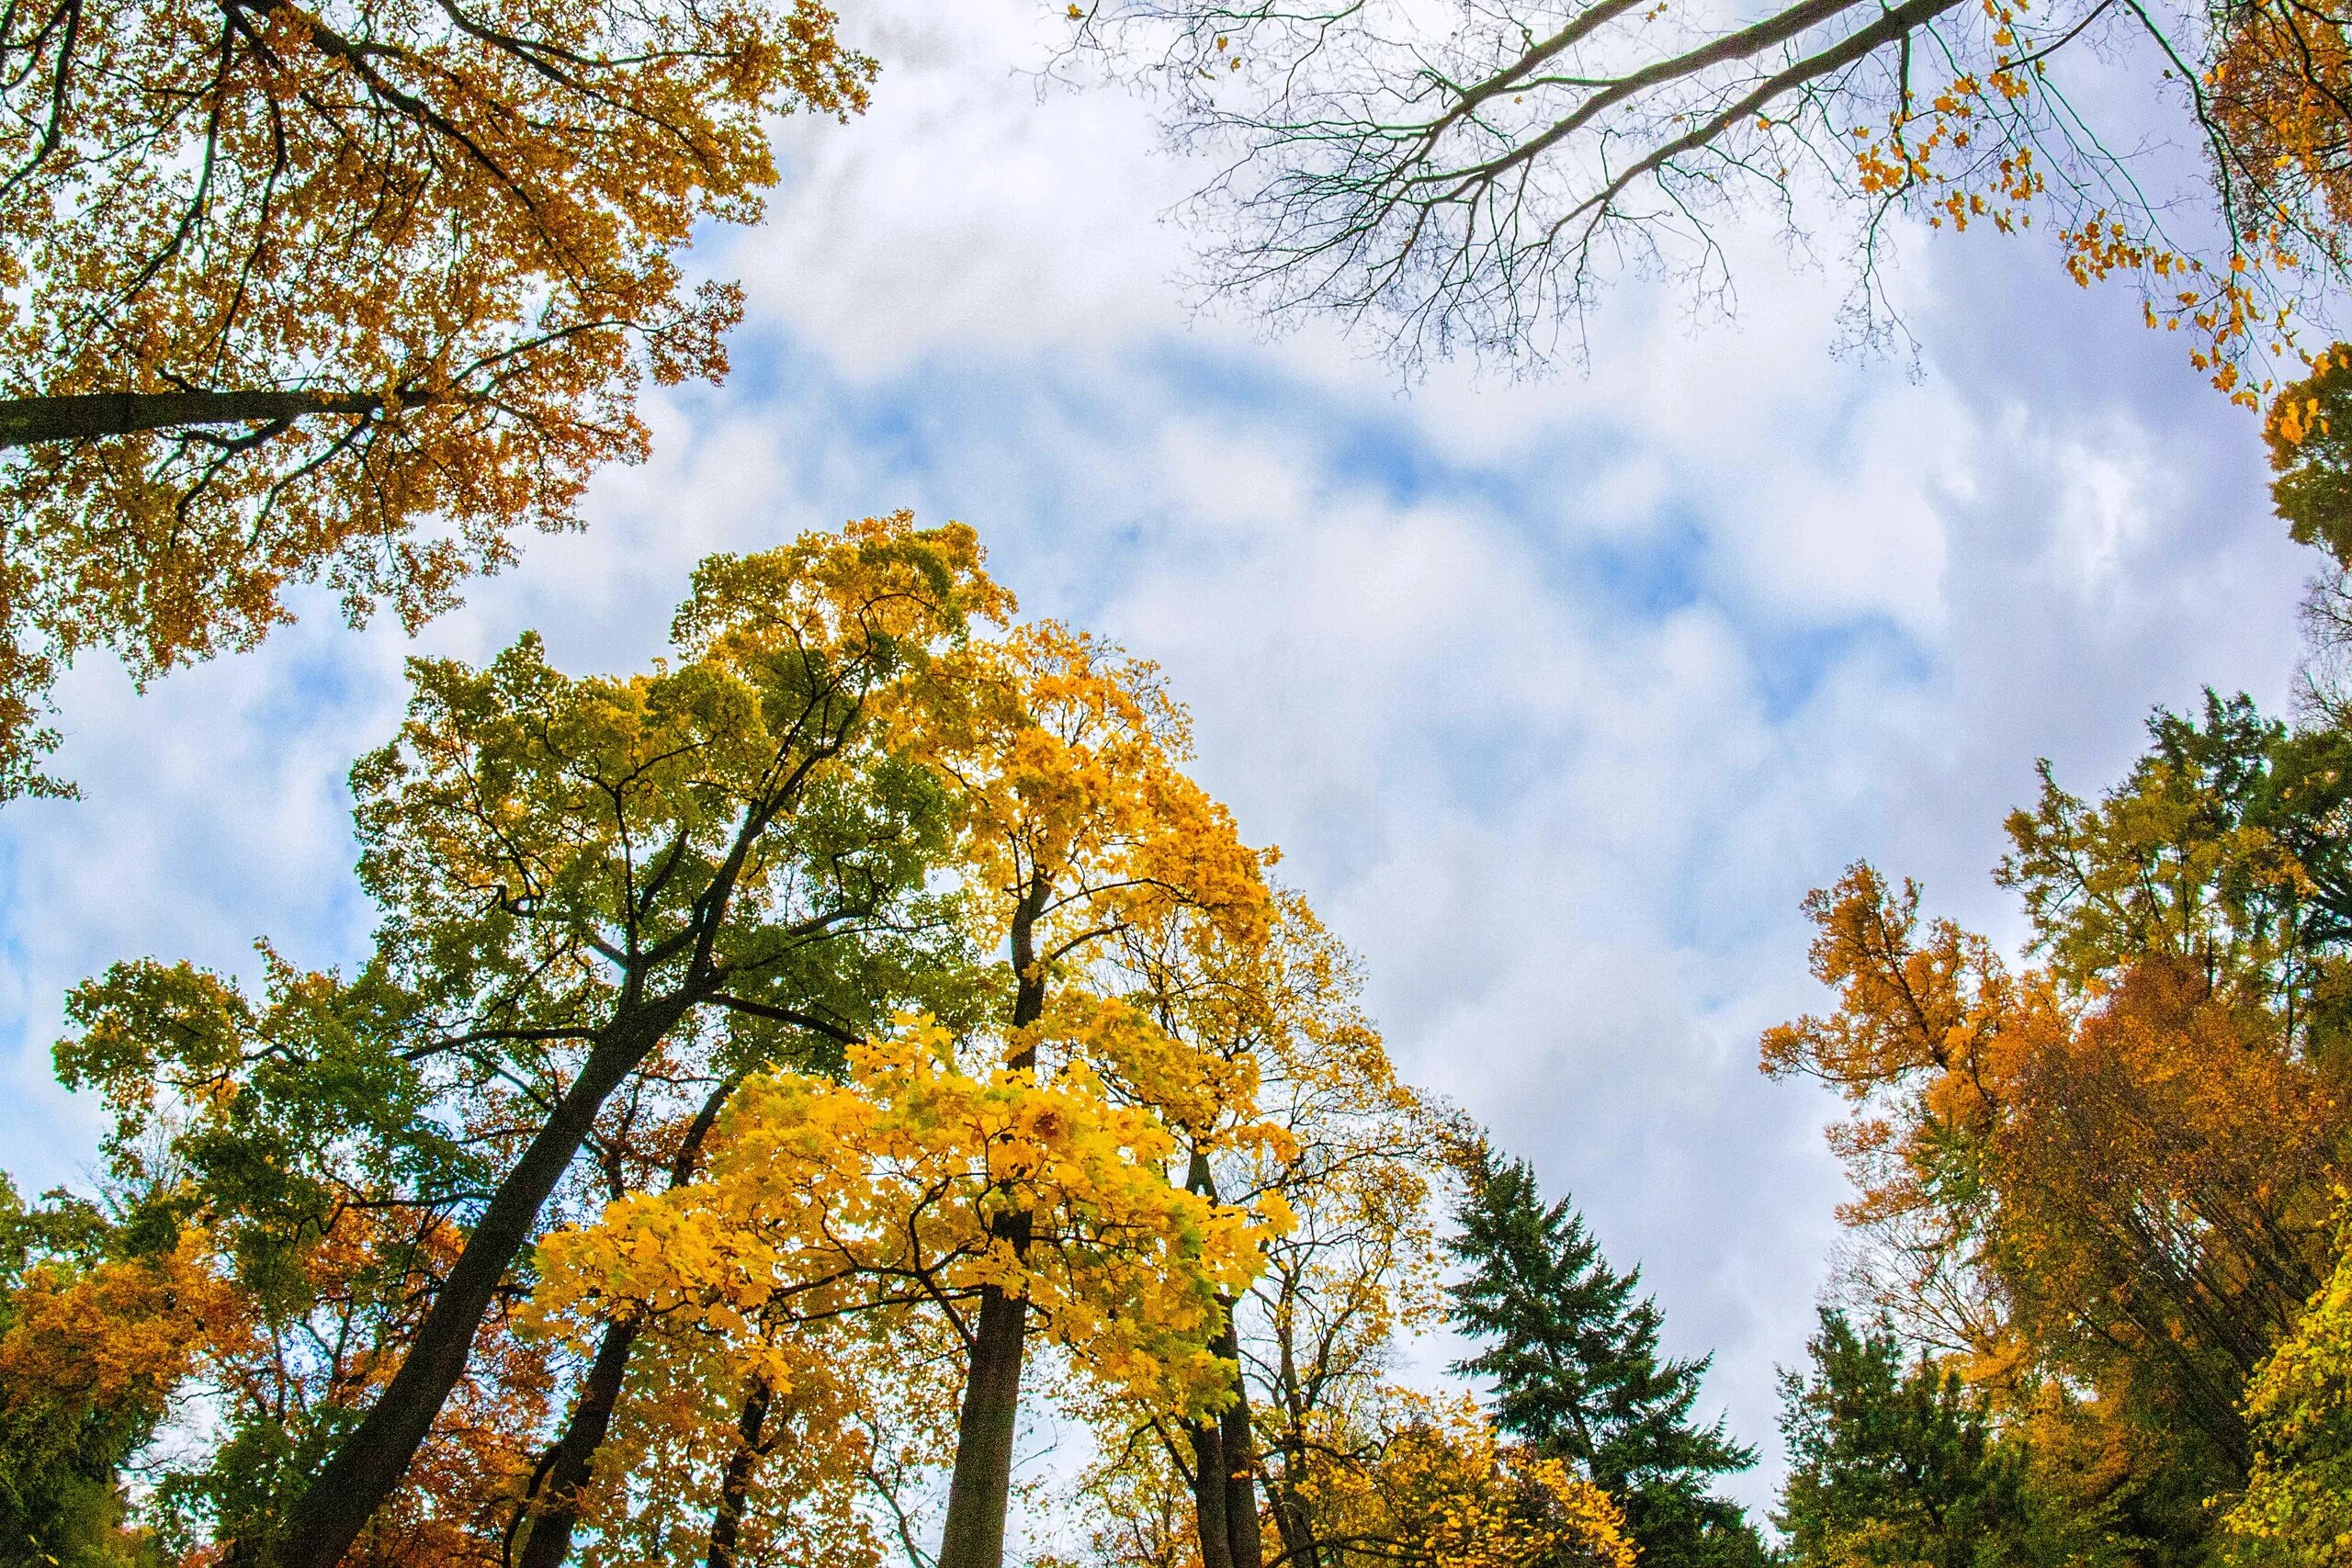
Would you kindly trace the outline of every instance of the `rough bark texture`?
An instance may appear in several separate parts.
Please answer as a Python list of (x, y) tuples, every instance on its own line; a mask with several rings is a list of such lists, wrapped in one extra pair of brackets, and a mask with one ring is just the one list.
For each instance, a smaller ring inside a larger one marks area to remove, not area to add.
[(1263, 1568), (1263, 1547), (1261, 1534), (1254, 1447), (1246, 1382), (1240, 1375), (1236, 1336), (1228, 1304), (1227, 1326), (1217, 1353), (1232, 1359), (1236, 1368), (1236, 1399), (1220, 1416), (1221, 1458), (1224, 1465), (1225, 1489), (1224, 1514), (1231, 1568)]
[(138, 393), (127, 392), (0, 399), (0, 448), (57, 441), (86, 440), (165, 429), (226, 423), (287, 423), (296, 419), (321, 414), (359, 415), (376, 412), (383, 407), (383, 399), (371, 395), (273, 389)]
[(1193, 1459), (1192, 1482), (1195, 1503), (1196, 1527), (1203, 1568), (1237, 1568), (1230, 1551), (1230, 1530), (1227, 1517), (1227, 1470), (1221, 1427), (1214, 1419), (1191, 1424), (1187, 1428)]
[(579, 1515), (579, 1492), (588, 1480), (593, 1461), (607, 1433), (638, 1331), (634, 1319), (608, 1323), (565, 1430), (548, 1459), (517, 1568), (558, 1568), (568, 1557)]
[(738, 1425), (739, 1443), (723, 1473), (719, 1496), (711, 1526), (707, 1568), (734, 1568), (741, 1519), (749, 1495), (752, 1472), (766, 1450), (763, 1433), (773, 1392), (765, 1379), (754, 1377), (748, 1387)]
[(957, 1449), (937, 1568), (1001, 1568), (1025, 1334), (1026, 1301), (989, 1287), (984, 1291), (958, 1427)]
[[(1235, 1301), (1219, 1297), (1222, 1324), (1209, 1348), (1233, 1369), (1234, 1400), (1214, 1423), (1199, 1423), (1190, 1428), (1195, 1458), (1194, 1490), (1198, 1530), (1204, 1544), (1204, 1568), (1262, 1568), (1263, 1555), (1259, 1524), (1252, 1429), (1249, 1412), (1247, 1384), (1240, 1369)], [(1213, 1201), (1218, 1201), (1213, 1171), (1205, 1153), (1197, 1146), (1192, 1155), (1186, 1177), (1187, 1189)], [(1214, 1551), (1208, 1544), (1213, 1537), (1219, 1543)]]

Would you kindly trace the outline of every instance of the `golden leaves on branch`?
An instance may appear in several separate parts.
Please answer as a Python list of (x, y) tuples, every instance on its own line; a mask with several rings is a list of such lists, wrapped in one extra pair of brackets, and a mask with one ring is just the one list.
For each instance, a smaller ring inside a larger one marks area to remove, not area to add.
[(775, 176), (766, 117), (801, 107), (843, 118), (864, 108), (874, 64), (836, 39), (833, 15), (813, 0), (538, 5), (530, 0), (462, 0), (386, 7), (274, 0), (41, 0), (0, 20), (0, 502), (12, 520), (0, 601), (0, 783), (33, 788), (38, 718), (57, 668), (85, 648), (112, 648), (140, 678), (257, 640), (288, 617), (287, 589), (322, 579), (356, 621), (387, 607), (411, 626), (451, 604), (464, 577), (511, 562), (516, 531), (571, 526), (591, 471), (645, 453), (640, 389), (726, 371), (722, 336), (742, 308), (733, 285), (689, 285), (679, 260), (698, 223), (754, 221)]
[[(593, 1228), (553, 1235), (540, 1247), (545, 1281), (532, 1303), (536, 1319), (629, 1313), (693, 1323), (735, 1346), (744, 1370), (788, 1383), (802, 1354), (799, 1327), (876, 1314), (875, 1333), (912, 1313), (939, 1310), (959, 1325), (984, 1285), (1026, 1299), (1048, 1337), (1069, 1348), (1091, 1373), (1175, 1415), (1211, 1401), (1221, 1383), (1204, 1345), (1216, 1329), (1218, 1296), (1241, 1290), (1259, 1269), (1261, 1240), (1283, 1216), (1211, 1201), (1168, 1180), (1176, 1139), (1148, 1110), (1112, 1103), (1074, 1040), (1069, 1065), (1046, 1083), (1030, 1069), (1000, 1067), (977, 1076), (959, 1062), (969, 1049), (936, 1023), (919, 1019), (854, 1052), (846, 1083), (785, 1074), (752, 1079), (736, 1095), (705, 1180), (664, 1193), (623, 1199)], [(1017, 1252), (992, 1223), (1008, 1211), (1031, 1216), (1031, 1241)]]

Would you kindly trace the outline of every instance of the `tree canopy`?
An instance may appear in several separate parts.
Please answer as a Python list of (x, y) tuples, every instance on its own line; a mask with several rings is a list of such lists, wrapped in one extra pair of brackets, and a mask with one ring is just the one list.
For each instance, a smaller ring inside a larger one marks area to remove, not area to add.
[(767, 117), (797, 109), (845, 117), (864, 107), (874, 62), (836, 39), (833, 15), (814, 2), (445, 0), (411, 6), (152, 0), (34, 0), (0, 8), (0, 512), (8, 519), (0, 574), (0, 795), (62, 787), (39, 772), (48, 690), (62, 665), (85, 649), (108, 649), (140, 679), (259, 639), (286, 617), (288, 587), (324, 581), (355, 621), (385, 608), (411, 626), (451, 604), (464, 576), (511, 561), (517, 531), (571, 526), (592, 469), (644, 455), (641, 385), (722, 375), (739, 291), (689, 279), (680, 256), (698, 223), (754, 221), (774, 177)]

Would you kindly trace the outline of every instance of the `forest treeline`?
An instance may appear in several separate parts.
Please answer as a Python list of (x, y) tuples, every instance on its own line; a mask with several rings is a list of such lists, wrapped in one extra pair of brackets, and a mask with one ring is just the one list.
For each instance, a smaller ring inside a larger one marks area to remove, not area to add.
[[(257, 985), (157, 957), (120, 963), (71, 993), (58, 1076), (107, 1107), (103, 1178), (88, 1191), (0, 1192), (0, 1562), (83, 1568), (473, 1563), (488, 1568), (845, 1562), (1122, 1564), (1122, 1568), (1707, 1568), (2342, 1563), (2352, 1516), (2352, 710), (2332, 671), (2324, 579), (2298, 722), (2233, 697), (2152, 719), (2146, 754), (2098, 797), (2070, 794), (2047, 766), (1997, 874), (2030, 922), (2024, 961), (1924, 910), (1921, 890), (1860, 863), (1806, 902), (1831, 1010), (1768, 1032), (1764, 1070), (1828, 1083), (1853, 1109), (1831, 1134), (1855, 1181), (1845, 1250), (1805, 1365), (1782, 1376), (1788, 1476), (1765, 1531), (1722, 1492), (1757, 1453), (1698, 1407), (1707, 1362), (1667, 1354), (1658, 1308), (1525, 1163), (1395, 1076), (1347, 951), (1187, 772), (1187, 719), (1152, 666), (1080, 629), (1020, 616), (969, 529), (896, 514), (698, 568), (665, 660), (633, 674), (568, 674), (528, 635), (487, 665), (414, 660), (405, 722), (351, 773), (362, 883), (381, 915), (369, 954), (350, 972), (309, 972), (264, 944)], [(2346, 494), (2324, 440), (2298, 446), (2280, 502), (2315, 538)], [(1442, 1324), (1472, 1348), (1438, 1387), (1407, 1348)], [(1021, 1438), (1048, 1426), (1072, 1437), (1068, 1463), (1024, 1464)]]
[[(2126, 777), (2078, 796), (2047, 769), (1999, 870), (2031, 932), (2016, 955), (1928, 912), (1921, 889), (1860, 863), (1807, 902), (1830, 1009), (1766, 1033), (1763, 1067), (1842, 1094), (1849, 1236), (1805, 1364), (1784, 1377), (1785, 1486), (1762, 1522), (1727, 1498), (1758, 1451), (1700, 1406), (1708, 1360), (1670, 1355), (1658, 1306), (1525, 1163), (1396, 1076), (1346, 948), (1187, 769), (1186, 715), (1151, 666), (1083, 629), (1022, 616), (968, 528), (890, 514), (698, 567), (664, 660), (638, 671), (566, 672), (528, 635), (485, 665), (415, 660), (403, 723), (349, 778), (373, 938), (348, 970), (318, 972), (265, 943), (250, 982), (162, 957), (129, 958), (71, 991), (57, 1075), (105, 1108), (100, 1166), (84, 1190), (0, 1191), (0, 1564), (7, 1568), (658, 1568), (1088, 1562), (1146, 1568), (1966, 1568), (2352, 1562), (2352, 350), (2305, 351), (2296, 305), (2344, 281), (2352, 22), (2310, 5), (1804, 0), (1726, 31), (1663, 5), (1111, 0), (1069, 7), (1069, 52), (1159, 83), (1178, 140), (1224, 147), (1213, 274), (1263, 303), (1379, 322), (1408, 366), (1459, 348), (1523, 357), (1581, 320), (1609, 255), (1724, 290), (1715, 227), (1747, 203), (1792, 213), (1805, 169), (1850, 199), (1866, 321), (1887, 221), (2046, 227), (2078, 281), (2124, 273), (2233, 400), (2266, 402), (2281, 515), (2335, 562), (2309, 600), (2310, 662), (2291, 716), (2231, 697), (2158, 716)], [(266, 637), (303, 583), (415, 626), (537, 530), (574, 526), (592, 474), (647, 452), (643, 389), (723, 375), (741, 291), (687, 276), (694, 233), (761, 218), (778, 115), (858, 116), (881, 68), (813, 1), (0, 0), (0, 798), (72, 793), (48, 768), (60, 674), (101, 649), (140, 679)], [(2189, 246), (2052, 73), (2122, 49), (2188, 114), (2219, 222)], [(1442, 1325), (1469, 1347), (1441, 1381), (1411, 1348)], [(1059, 1465), (1021, 1447), (1046, 1427), (1075, 1435)]]
[[(362, 883), (381, 911), (371, 954), (351, 973), (308, 973), (265, 945), (259, 987), (161, 958), (122, 963), (72, 992), (59, 1076), (108, 1107), (103, 1183), (0, 1211), (0, 1558), (28, 1565), (437, 1563), (1000, 1562), (1015, 1504), (1046, 1483), (1017, 1463), (1023, 1415), (1043, 1409), (1092, 1436), (1093, 1463), (1028, 1519), (1032, 1540), (1084, 1532), (1101, 1561), (1215, 1564), (1758, 1562), (1758, 1537), (1709, 1485), (1754, 1456), (1691, 1415), (1704, 1366), (1664, 1356), (1656, 1306), (1602, 1259), (1576, 1215), (1460, 1119), (1398, 1083), (1359, 1000), (1355, 963), (1183, 768), (1187, 722), (1152, 667), (1080, 630), (1018, 617), (967, 529), (897, 515), (698, 569), (667, 660), (634, 675), (569, 675), (528, 636), (484, 667), (417, 660), (406, 722), (352, 773)], [(1411, 1386), (1394, 1363), (1398, 1341), (1449, 1314), (1489, 1348), (1465, 1369), (1504, 1391), (1499, 1410)]]

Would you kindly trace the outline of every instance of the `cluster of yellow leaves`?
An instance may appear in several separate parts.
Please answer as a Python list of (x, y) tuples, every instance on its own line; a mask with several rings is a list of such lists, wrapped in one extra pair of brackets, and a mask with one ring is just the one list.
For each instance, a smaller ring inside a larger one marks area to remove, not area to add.
[(1163, 927), (1189, 914), (1201, 941), (1261, 942), (1267, 916), (1262, 870), (1268, 857), (1242, 845), (1228, 812), (1182, 772), (1189, 754), (1189, 721), (1165, 693), (1155, 666), (1057, 623), (1039, 621), (972, 650), (962, 674), (962, 706), (944, 699), (922, 752), (953, 782), (970, 882), (988, 896), (974, 902), (973, 937), (985, 948), (1005, 942), (1017, 921), (1026, 925), (1034, 962), (1051, 964), (1106, 935)]
[[(416, 694), (399, 742), (364, 758), (355, 770), (365, 879), (379, 899), (442, 916), (494, 899), (495, 940), (535, 932), (545, 952), (525, 966), (548, 984), (601, 974), (601, 954), (631, 925), (644, 931), (686, 920), (742, 830), (746, 808), (774, 812), (829, 773), (849, 769), (891, 728), (943, 691), (942, 651), (972, 624), (1011, 613), (1012, 598), (987, 575), (974, 531), (958, 524), (922, 529), (903, 511), (753, 555), (712, 557), (700, 564), (673, 631), (684, 661), (629, 677), (569, 677), (549, 666), (534, 634), (481, 671), (437, 660), (411, 666)], [(747, 899), (790, 882), (795, 863), (761, 841), (738, 874)], [(658, 840), (677, 857), (653, 899), (641, 844)]]
[(2245, 1492), (2224, 1517), (2235, 1562), (2290, 1568), (2334, 1568), (2352, 1558), (2352, 1211), (2346, 1211), (2332, 1274), (2248, 1386), (2245, 1402), (2256, 1438), (2256, 1456)]
[[(1047, 1336), (1070, 1348), (1093, 1374), (1175, 1414), (1212, 1404), (1227, 1381), (1204, 1347), (1218, 1317), (1217, 1295), (1240, 1291), (1259, 1268), (1261, 1238), (1285, 1222), (1278, 1201), (1250, 1210), (1210, 1202), (1167, 1179), (1175, 1139), (1148, 1111), (1113, 1103), (1081, 1059), (1044, 1083), (1028, 1068), (964, 1071), (954, 1036), (920, 1019), (854, 1053), (848, 1083), (780, 1074), (747, 1082), (730, 1109), (706, 1179), (662, 1195), (635, 1195), (614, 1205), (597, 1226), (551, 1235), (540, 1247), (544, 1280), (530, 1310), (544, 1322), (635, 1312), (674, 1321), (683, 1316), (741, 1347), (745, 1371), (789, 1380), (797, 1326), (852, 1314), (935, 1306), (956, 1315), (988, 1285), (1027, 1301)], [(1016, 1250), (992, 1223), (1007, 1213), (1028, 1213), (1034, 1228), (1026, 1248)]]
[(1300, 1495), (1316, 1515), (1318, 1536), (1340, 1549), (1343, 1561), (1394, 1561), (1430, 1568), (1634, 1568), (1636, 1555), (1617, 1505), (1597, 1485), (1575, 1476), (1562, 1462), (1502, 1441), (1467, 1396), (1448, 1401), (1401, 1392), (1395, 1394), (1375, 1442), (1362, 1461), (1323, 1465), (1296, 1483)]

